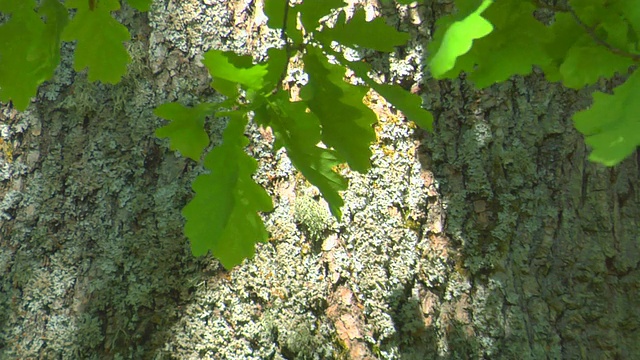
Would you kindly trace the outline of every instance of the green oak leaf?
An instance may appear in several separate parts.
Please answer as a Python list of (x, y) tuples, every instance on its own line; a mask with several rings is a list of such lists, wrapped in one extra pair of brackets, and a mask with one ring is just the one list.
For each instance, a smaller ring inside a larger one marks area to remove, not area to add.
[(300, 90), (300, 96), (307, 104), (309, 108), (319, 119), (322, 126), (322, 141), (328, 146), (335, 148), (340, 156), (345, 159), (353, 170), (363, 173), (369, 169), (371, 153), (370, 145), (375, 139), (373, 124), (377, 122), (376, 114), (361, 102), (368, 91), (366, 87), (348, 84), (343, 79), (345, 71), (343, 67), (329, 63), (319, 49), (310, 47), (304, 57), (305, 72), (309, 75), (309, 82)]
[(560, 67), (563, 63), (566, 57), (567, 52), (575, 45), (589, 44), (593, 41), (576, 22), (571, 14), (563, 13), (556, 13), (554, 22), (549, 29), (551, 36), (550, 40), (543, 45), (543, 51), (550, 57), (550, 61), (544, 64), (540, 64), (548, 81), (552, 82), (561, 81), (562, 77), (560, 71)]
[[(0, 100), (6, 103), (12, 101), (18, 110), (25, 110), (30, 103), (30, 99), (36, 95), (38, 86), (51, 77), (59, 61), (59, 31), (66, 20), (56, 9), (59, 4), (55, 4), (50, 1), (43, 1), (38, 13), (34, 10), (36, 3), (32, 0), (15, 1), (9, 0), (1, 0), (0, 5), (0, 11), (6, 14), (11, 14), (10, 18), (0, 26), (0, 60), (2, 64), (0, 68)], [(41, 20), (41, 15), (48, 15), (46, 24)]]
[[(466, 53), (471, 49), (473, 41), (486, 36), (494, 30), (492, 24), (480, 15), (494, 2), (491, 0), (484, 0), (478, 7), (467, 15), (461, 10), (460, 14), (446, 16), (438, 21), (436, 24), (438, 26), (430, 50), (434, 55), (429, 61), (430, 70), (432, 75), (437, 79), (444, 78), (449, 71), (454, 68), (457, 58)], [(461, 15), (465, 16), (459, 20), (457, 20)]]
[(302, 23), (307, 32), (312, 32), (319, 24), (319, 20), (330, 13), (333, 9), (345, 6), (344, 0), (323, 0), (321, 1), (304, 1), (300, 4), (295, 6), (294, 9), (299, 12)]
[(289, 5), (288, 0), (269, 0), (264, 2), (263, 12), (268, 17), (267, 26), (274, 29), (282, 29), (284, 26), (285, 16), (286, 10)]
[[(243, 85), (252, 90), (261, 90), (266, 84), (265, 77), (268, 73), (268, 64), (253, 64), (253, 58), (250, 56), (242, 56), (229, 52), (225, 52), (218, 50), (209, 50), (204, 55), (202, 62), (207, 68), (213, 78), (212, 85), (215, 88), (216, 79), (222, 79), (228, 82), (234, 82)], [(226, 90), (229, 85), (225, 85)]]
[(324, 43), (325, 47), (330, 47), (331, 42), (336, 41), (342, 45), (354, 47), (363, 47), (385, 52), (393, 52), (396, 46), (404, 45), (410, 38), (409, 34), (398, 32), (394, 27), (387, 25), (383, 18), (377, 18), (367, 23), (366, 16), (364, 9), (359, 9), (347, 23), (345, 20), (345, 13), (341, 12), (334, 28), (328, 28), (316, 34), (316, 37)]
[(576, 113), (573, 117), (576, 129), (585, 135), (585, 141), (593, 149), (588, 159), (609, 166), (614, 166), (635, 151), (640, 142), (640, 102), (637, 95), (640, 91), (640, 71), (635, 71), (623, 84), (615, 88), (612, 95), (596, 92), (593, 96), (593, 104), (590, 109)]
[[(561, 79), (564, 85), (570, 88), (578, 89), (596, 82), (601, 78), (612, 77), (615, 73), (626, 74), (630, 66), (634, 64), (633, 59), (615, 53), (603, 45), (596, 42), (576, 20), (576, 16), (587, 26), (593, 29), (594, 34), (602, 41), (615, 48), (624, 51), (633, 51), (636, 45), (633, 39), (632, 30), (626, 22), (620, 9), (615, 9), (615, 4), (610, 4), (609, 0), (571, 0), (570, 3), (576, 14), (557, 14), (556, 21), (552, 27), (553, 32), (560, 39), (552, 41), (554, 47), (552, 56), (559, 69), (555, 77)], [(610, 5), (614, 8), (608, 11), (602, 11)]]
[(638, 40), (633, 38), (635, 35), (631, 26), (621, 15), (612, 21), (606, 21), (599, 26), (605, 33), (603, 39), (615, 48), (628, 52), (634, 52)]
[(433, 131), (433, 115), (429, 112), (422, 108), (422, 99), (417, 95), (411, 93), (402, 88), (398, 85), (382, 84), (378, 84), (372, 81), (370, 86), (390, 103), (404, 114), (407, 118), (415, 123), (424, 130)]
[(551, 61), (550, 57), (544, 52), (544, 44), (552, 36), (545, 25), (538, 21), (534, 16), (535, 6), (527, 1), (497, 1), (482, 14), (493, 26), (494, 30), (486, 36), (474, 42), (473, 48), (459, 59), (460, 66), (456, 66), (456, 72), (463, 70), (470, 73), (469, 78), (479, 88), (484, 88), (506, 80), (515, 75), (526, 75), (532, 72), (533, 65), (542, 65)]
[(67, 41), (77, 41), (75, 55), (74, 70), (79, 71), (89, 67), (88, 76), (89, 81), (98, 81), (116, 84), (126, 72), (130, 57), (123, 43), (130, 40), (130, 35), (127, 28), (114, 19), (109, 12), (120, 9), (120, 4), (118, 0), (101, 0), (91, 11), (88, 0), (67, 0), (65, 4), (69, 9), (78, 9), (75, 15), (62, 34), (62, 40)]
[[(372, 70), (369, 64), (361, 62), (350, 62), (348, 66), (360, 78), (369, 86), (405, 115), (408, 120), (412, 121), (425, 130), (433, 131), (433, 115), (422, 107), (422, 98), (416, 94), (410, 92), (395, 84), (378, 84), (368, 76), (368, 72)], [(338, 53), (332, 52), (333, 55), (341, 59), (344, 64), (349, 62)]]
[(210, 85), (216, 91), (230, 99), (236, 100), (240, 93), (239, 92), (240, 88), (238, 83), (221, 78), (217, 77), (213, 77), (212, 81)]
[(610, 77), (617, 73), (626, 74), (630, 66), (634, 63), (632, 59), (617, 55), (596, 43), (582, 45), (576, 44), (570, 48), (566, 55), (566, 57), (559, 69), (562, 79), (564, 85), (570, 88), (578, 89), (590, 84), (595, 83), (600, 77)]
[(263, 188), (251, 178), (257, 167), (257, 161), (245, 153), (244, 148), (248, 143), (248, 139), (243, 135), (247, 120), (244, 112), (228, 113), (231, 118), (223, 135), (223, 143), (212, 150), (205, 158), (204, 165), (211, 173), (198, 176), (192, 185), (195, 195), (182, 212), (186, 219), (185, 233), (191, 242), (193, 256), (205, 255), (209, 249), (227, 270), (239, 264), (246, 258), (253, 258), (256, 242), (264, 242), (269, 238), (266, 229), (258, 212), (267, 212), (273, 209), (272, 200)]
[(277, 86), (282, 80), (285, 77), (289, 59), (287, 53), (286, 49), (270, 48), (267, 53), (268, 59), (266, 66), (267, 73), (264, 76), (264, 85), (262, 89), (264, 91), (271, 92), (273, 88)]
[(44, 0), (37, 12), (45, 19), (45, 27), (41, 38), (33, 44), (27, 59), (39, 64), (34, 70), (41, 82), (52, 78), (60, 61), (60, 53), (61, 35), (69, 20), (67, 9), (57, 0)]
[(631, 31), (635, 32), (636, 34), (640, 34), (640, 7), (636, 2), (632, 1), (617, 1), (610, 5), (621, 14), (623, 14), (628, 23), (632, 27)]
[[(616, 54), (603, 46), (595, 42), (591, 35), (587, 34), (581, 25), (576, 22), (574, 15), (566, 13), (556, 13), (554, 23), (549, 27), (550, 39), (543, 47), (544, 51), (552, 60), (546, 64), (540, 64), (548, 81), (562, 81), (565, 86), (572, 88), (578, 88), (595, 83), (600, 77), (609, 77), (616, 73), (626, 73), (628, 68), (632, 64), (632, 60)], [(584, 1), (578, 2), (574, 1), (581, 20), (598, 27), (595, 30), (601, 39), (618, 48), (629, 51), (635, 49), (635, 42), (629, 25), (614, 11), (602, 11), (602, 6), (597, 5), (604, 0), (591, 1)]]
[(270, 48), (268, 51), (268, 61), (264, 63), (253, 64), (251, 56), (239, 56), (232, 53), (227, 53), (216, 50), (209, 51), (205, 54), (203, 62), (208, 69), (213, 79), (211, 85), (215, 90), (233, 100), (238, 98), (240, 86), (244, 86), (247, 91), (248, 96), (255, 96), (263, 91), (270, 92), (281, 80), (284, 77), (288, 62), (287, 54), (285, 49)]
[(127, 3), (132, 7), (139, 11), (144, 12), (148, 11), (150, 8), (151, 4), (153, 0), (127, 0)]
[(613, 4), (621, 1), (601, 0), (569, 0), (569, 3), (576, 17), (579, 18), (582, 23), (591, 28), (594, 28), (597, 24), (610, 21), (617, 21), (621, 17), (614, 11), (603, 11), (603, 9), (616, 6)]
[(323, 148), (317, 145), (321, 138), (321, 129), (319, 120), (314, 114), (307, 111), (307, 105), (303, 102), (289, 102), (289, 94), (282, 90), (275, 95), (269, 98), (267, 110), (261, 114), (270, 117), (270, 123), (275, 133), (277, 140), (286, 148), (288, 156), (293, 164), (305, 177), (309, 182), (318, 188), (327, 202), (333, 215), (339, 220), (342, 214), (340, 209), (344, 204), (339, 192), (347, 189), (347, 180), (334, 171), (334, 167), (342, 163), (334, 150)]
[(214, 110), (221, 105), (204, 103), (192, 108), (188, 108), (178, 103), (166, 103), (161, 105), (154, 110), (155, 115), (172, 121), (170, 123), (156, 130), (156, 136), (160, 138), (170, 138), (170, 150), (178, 150), (182, 154), (198, 162), (203, 151), (209, 144), (209, 138), (204, 129), (204, 122), (206, 117), (213, 115)]
[[(264, 14), (268, 17), (267, 26), (273, 29), (285, 29), (285, 33), (289, 38), (292, 43), (297, 45), (302, 43), (303, 37), (301, 31), (297, 29), (298, 15), (297, 7), (288, 7), (289, 3), (288, 0), (271, 0), (264, 3)], [(286, 25), (285, 22), (285, 13), (286, 15)], [(313, 3), (317, 3), (317, 1), (313, 1)]]
[(290, 48), (299, 48), (303, 44), (304, 40), (304, 34), (303, 32), (304, 28), (298, 26), (298, 17), (299, 13), (295, 7), (289, 9), (289, 13), (287, 17), (287, 23), (285, 33), (289, 40)]

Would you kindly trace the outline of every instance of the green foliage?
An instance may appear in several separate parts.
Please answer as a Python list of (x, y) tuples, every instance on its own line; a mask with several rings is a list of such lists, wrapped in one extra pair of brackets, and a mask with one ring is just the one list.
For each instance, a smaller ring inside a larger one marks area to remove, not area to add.
[(31, 59), (37, 59), (42, 62), (38, 71), (42, 73), (41, 81), (52, 77), (57, 67), (60, 60), (60, 48), (62, 32), (68, 23), (68, 17), (66, 8), (62, 4), (55, 0), (44, 0), (39, 10), (39, 14), (44, 18), (44, 28), (43, 41), (32, 48), (35, 54)]
[(238, 264), (245, 258), (253, 257), (255, 243), (267, 241), (268, 234), (258, 212), (267, 212), (273, 209), (272, 201), (264, 189), (253, 181), (252, 176), (257, 167), (257, 161), (246, 154), (243, 148), (249, 143), (244, 134), (247, 119), (242, 112), (225, 112), (231, 119), (224, 133), (222, 145), (215, 148), (205, 157), (204, 166), (212, 173), (199, 176), (193, 183), (195, 194), (194, 199), (183, 209), (183, 214), (187, 220), (184, 233), (190, 238), (194, 256), (205, 255), (209, 249), (221, 262), (228, 269)]
[(144, 12), (149, 10), (152, 2), (154, 0), (127, 0), (127, 3), (132, 7), (139, 11)]
[(305, 69), (309, 76), (309, 83), (301, 89), (300, 95), (308, 107), (319, 119), (322, 126), (322, 139), (325, 144), (336, 149), (337, 153), (346, 159), (352, 169), (365, 173), (370, 166), (371, 153), (369, 146), (375, 139), (375, 133), (372, 126), (376, 121), (375, 114), (361, 102), (368, 90), (364, 87), (352, 85), (343, 81), (344, 75), (344, 67), (330, 64), (318, 49), (310, 48), (304, 58)]
[[(431, 130), (434, 117), (422, 107), (422, 99), (396, 85), (376, 83), (369, 75), (372, 69), (368, 63), (347, 60), (333, 45), (387, 52), (405, 44), (410, 37), (379, 19), (366, 22), (364, 10), (359, 9), (348, 20), (342, 0), (306, 1), (293, 6), (286, 0), (266, 0), (264, 10), (270, 27), (281, 30), (287, 46), (268, 50), (268, 61), (254, 64), (253, 58), (213, 49), (205, 53), (203, 62), (212, 76), (211, 87), (228, 98), (220, 104), (199, 104), (190, 108), (174, 103), (162, 104), (154, 114), (171, 121), (156, 131), (157, 137), (168, 138), (171, 148), (196, 161), (204, 157), (203, 165), (210, 172), (198, 177), (193, 184), (195, 195), (183, 212), (186, 219), (185, 233), (191, 241), (193, 254), (197, 256), (210, 251), (229, 269), (254, 254), (255, 243), (267, 240), (268, 234), (258, 213), (272, 210), (273, 204), (266, 191), (251, 179), (258, 165), (244, 150), (248, 142), (243, 132), (250, 117), (260, 126), (273, 128), (276, 149), (285, 148), (293, 164), (321, 193), (328, 203), (332, 214), (339, 220), (343, 201), (339, 193), (347, 188), (347, 180), (337, 171), (345, 163), (355, 171), (366, 172), (370, 166), (370, 145), (374, 138), (375, 114), (361, 102), (366, 93), (372, 88), (422, 128)], [(554, 8), (539, 0), (455, 0), (457, 12), (437, 20), (437, 30), (429, 47), (429, 70), (436, 79), (457, 77), (461, 71), (479, 87), (486, 87), (516, 74), (527, 75), (537, 65), (550, 81), (559, 81), (569, 88), (581, 88), (617, 74), (626, 75), (640, 60), (640, 7), (635, 0), (570, 0)], [(88, 80), (116, 84), (125, 73), (130, 57), (123, 44), (130, 39), (129, 31), (111, 16), (120, 6), (119, 0), (0, 0), (0, 11), (8, 18), (0, 27), (0, 101), (12, 101), (19, 110), (25, 109), (41, 84), (52, 77), (59, 63), (61, 41), (76, 42), (74, 66), (77, 71), (88, 69)], [(611, 94), (595, 93), (593, 107), (575, 114), (576, 128), (585, 135), (587, 144), (592, 147), (591, 160), (614, 166), (635, 150), (640, 142), (640, 106), (635, 102), (640, 86), (640, 75), (634, 72)], [(295, 99), (281, 85), (294, 56), (301, 59), (309, 79)], [(230, 117), (222, 143), (207, 154), (203, 154), (209, 143), (204, 121), (216, 117)], [(536, 18), (535, 11), (545, 7), (554, 12), (553, 21), (545, 25)], [(127, 0), (128, 4), (141, 12), (151, 8), (152, 0)], [(354, 85), (344, 80), (348, 68), (366, 85)], [(338, 15), (334, 26), (329, 26), (325, 21), (329, 12)], [(403, 5), (413, 0), (395, 0)]]
[[(361, 102), (371, 87), (381, 90), (381, 94), (426, 128), (431, 128), (432, 116), (421, 108), (421, 102), (418, 97), (393, 86), (376, 84), (367, 74), (367, 69), (355, 63), (350, 63), (330, 48), (331, 42), (337, 40), (352, 47), (391, 51), (408, 40), (408, 35), (400, 33), (380, 19), (366, 23), (363, 10), (358, 11), (349, 22), (345, 22), (344, 12), (340, 15), (336, 27), (319, 30), (319, 20), (330, 10), (342, 5), (342, 1), (308, 2), (289, 8), (286, 1), (278, 0), (266, 2), (265, 12), (269, 17), (268, 25), (281, 27), (285, 35), (289, 35), (289, 46), (284, 49), (269, 49), (267, 62), (254, 64), (253, 58), (215, 50), (205, 53), (203, 62), (213, 78), (211, 86), (229, 99), (223, 105), (234, 110), (230, 113), (214, 113), (214, 109), (196, 107), (191, 109), (174, 105), (160, 107), (155, 114), (174, 121), (157, 132), (159, 136), (170, 138), (172, 147), (195, 159), (206, 145), (203, 140), (191, 145), (187, 140), (192, 133), (203, 139), (203, 119), (207, 116), (233, 114), (229, 126), (235, 122), (246, 123), (246, 118), (252, 114), (255, 122), (274, 131), (276, 148), (285, 147), (292, 162), (311, 184), (315, 185), (328, 203), (332, 214), (339, 219), (343, 202), (339, 192), (347, 188), (347, 182), (335, 169), (346, 162), (354, 171), (365, 172), (370, 168), (370, 145), (375, 139), (374, 125), (377, 119), (374, 112)], [(204, 254), (209, 248), (226, 268), (231, 268), (253, 254), (253, 243), (266, 239), (264, 229), (257, 212), (269, 210), (262, 196), (267, 194), (239, 187), (234, 194), (231, 180), (224, 172), (234, 172), (233, 168), (220, 166), (215, 172), (198, 177), (193, 186), (196, 194), (184, 211), (187, 222), (185, 232), (191, 241), (194, 255)], [(291, 57), (301, 55), (309, 81), (300, 91), (300, 99), (292, 100), (290, 93), (281, 88)], [(216, 148), (206, 156), (205, 164), (228, 164), (231, 155)], [(369, 86), (356, 86), (345, 81), (346, 68), (352, 68)], [(298, 31), (291, 19), (299, 16), (305, 31)], [(250, 179), (252, 167), (244, 167), (243, 177)], [(234, 210), (252, 218), (233, 218)], [(329, 61), (327, 54), (333, 54), (338, 63)], [(239, 140), (225, 135), (225, 143)], [(235, 142), (235, 158), (242, 158)], [(241, 207), (234, 206), (242, 200), (248, 205)], [(233, 194), (233, 203), (231, 194), (222, 194), (222, 188)], [(228, 196), (217, 201), (216, 196)], [(229, 233), (236, 237), (219, 235)]]
[(77, 13), (63, 32), (62, 39), (66, 41), (77, 41), (75, 55), (74, 70), (79, 71), (89, 68), (88, 75), (89, 81), (100, 81), (108, 83), (117, 83), (126, 72), (126, 68), (130, 58), (122, 42), (130, 40), (130, 35), (127, 29), (113, 18), (110, 13), (120, 8), (119, 0), (101, 0), (93, 6), (91, 1), (81, 0), (67, 0), (65, 4), (69, 9), (77, 9)]
[[(44, 1), (38, 12), (34, 12), (35, 4), (34, 0), (17, 1), (13, 0), (1, 0), (0, 5), (0, 11), (11, 15), (10, 19), (0, 27), (0, 59), (3, 63), (0, 67), (0, 100), (7, 103), (12, 99), (17, 109), (24, 110), (28, 106), (31, 97), (35, 96), (38, 86), (51, 77), (59, 62), (60, 33), (66, 22), (66, 12), (60, 3), (56, 0)], [(41, 18), (44, 16), (48, 17), (46, 22)]]
[(176, 103), (165, 103), (154, 110), (155, 115), (172, 121), (171, 123), (156, 130), (156, 136), (160, 138), (170, 137), (171, 142), (170, 149), (179, 151), (185, 156), (198, 161), (203, 151), (209, 144), (209, 137), (205, 131), (204, 126), (205, 118), (214, 111), (220, 105), (216, 104), (200, 104), (194, 108), (187, 108), (180, 104)]
[[(484, 0), (481, 5), (472, 5), (478, 1), (466, 0), (457, 0), (458, 13), (439, 20), (437, 30), (430, 48), (432, 56), (429, 62), (432, 74), (438, 78), (453, 78), (463, 70), (478, 87), (485, 87), (507, 79), (514, 74), (525, 75), (530, 73), (534, 65), (540, 66), (549, 81), (561, 81), (565, 86), (576, 89), (596, 83), (599, 79), (612, 77), (616, 74), (626, 75), (640, 60), (639, 36), (640, 26), (640, 6), (633, 0), (570, 0), (567, 7), (549, 8), (555, 12), (555, 20), (547, 27), (535, 18), (534, 11), (544, 5), (537, 1), (505, 0), (495, 2)], [(613, 95), (595, 93), (593, 107), (574, 116), (576, 128), (586, 136), (586, 143), (594, 149), (589, 159), (612, 167), (631, 153), (640, 143), (640, 138), (637, 134), (640, 120), (634, 100), (640, 90), (635, 73), (626, 82), (615, 90)]]
[[(66, 0), (63, 5), (59, 0), (41, 0), (38, 5), (35, 0), (0, 0), (0, 12), (10, 16), (9, 20), (0, 26), (0, 59), (3, 65), (0, 69), (0, 100), (6, 103), (12, 101), (18, 110), (24, 110), (29, 105), (30, 99), (36, 95), (37, 88), (44, 82), (52, 78), (60, 60), (60, 51), (61, 41), (77, 41), (74, 66), (77, 72), (89, 67), (89, 80), (116, 83), (126, 71), (126, 67), (130, 59), (123, 42), (130, 40), (129, 30), (111, 17), (111, 12), (120, 9), (119, 0)], [(139, 9), (148, 9), (152, 0), (130, 0), (131, 5)], [(68, 8), (78, 10), (70, 21)]]
[[(551, 61), (549, 65), (542, 66), (550, 81), (562, 81), (565, 86), (576, 89), (593, 84), (600, 78), (612, 77), (616, 73), (626, 73), (628, 68), (634, 63), (633, 59), (616, 54), (600, 44), (596, 43), (593, 39), (575, 20), (574, 15), (561, 13), (556, 16), (556, 21), (550, 28), (555, 37), (546, 45), (542, 54), (547, 54)], [(605, 34), (602, 39), (615, 40)], [(603, 29), (609, 26), (605, 23)], [(619, 23), (624, 25), (624, 21)]]
[(461, 59), (461, 67), (456, 67), (456, 71), (461, 68), (470, 73), (469, 79), (475, 83), (477, 87), (483, 88), (500, 81), (505, 81), (515, 74), (524, 75), (531, 73), (533, 64), (543, 63), (547, 61), (541, 46), (551, 36), (546, 27), (532, 16), (536, 7), (526, 1), (498, 1), (488, 8), (484, 14), (494, 27), (494, 31), (476, 42), (469, 53)]
[[(383, 84), (379, 84), (366, 76), (371, 69), (369, 65), (363, 62), (352, 62), (349, 65), (356, 75), (363, 79), (365, 83), (395, 106), (399, 110), (403, 112), (408, 118), (413, 120), (417, 125), (424, 129), (431, 131), (432, 129), (433, 118), (432, 114), (422, 108), (422, 100), (418, 95), (409, 93), (398, 85)], [(340, 54), (332, 53), (338, 57), (346, 61)]]
[(638, 89), (640, 89), (640, 74), (636, 71), (628, 78), (626, 82), (615, 89), (613, 95), (598, 93), (594, 93), (594, 103), (591, 109), (579, 112), (574, 117), (576, 128), (585, 135), (587, 144), (594, 149), (590, 156), (590, 160), (602, 163), (609, 166), (615, 165), (631, 154), (640, 142), (640, 101), (638, 101)]
[(460, 15), (460, 14), (446, 16), (438, 20), (436, 24), (441, 29), (447, 27), (447, 32), (437, 32), (431, 48), (437, 50), (429, 63), (431, 72), (435, 78), (442, 78), (442, 76), (454, 68), (457, 58), (467, 53), (471, 48), (473, 40), (481, 38), (489, 34), (493, 29), (493, 25), (480, 15), (493, 1), (491, 0), (484, 0), (480, 6), (469, 14)]
[[(239, 56), (233, 53), (227, 53), (215, 50), (211, 50), (206, 53), (202, 62), (209, 70), (213, 78), (212, 86), (219, 92), (232, 99), (236, 99), (238, 95), (238, 84), (254, 92), (259, 90), (265, 86), (266, 76), (268, 73), (268, 66), (264, 64), (253, 65), (251, 56)], [(221, 86), (217, 86), (220, 82)]]
[(396, 32), (392, 27), (388, 26), (383, 18), (377, 18), (369, 22), (366, 21), (364, 11), (358, 11), (354, 15), (348, 22), (345, 20), (346, 14), (342, 11), (338, 18), (336, 26), (329, 28), (317, 34), (317, 38), (323, 43), (324, 47), (329, 48), (332, 41), (336, 41), (344, 46), (363, 47), (385, 52), (392, 52), (396, 46), (404, 45), (409, 39), (409, 34)]
[[(319, 20), (324, 16), (330, 13), (331, 10), (344, 6), (345, 2), (342, 0), (328, 0), (324, 1), (307, 1), (294, 8), (294, 15), (299, 14), (303, 24), (306, 29), (315, 29), (319, 24)], [(268, 16), (272, 16), (272, 14), (267, 14)]]
[(276, 148), (285, 147), (292, 163), (307, 179), (317, 187), (329, 204), (331, 212), (340, 219), (343, 200), (338, 192), (347, 189), (347, 181), (332, 169), (341, 163), (335, 150), (321, 147), (317, 145), (321, 139), (321, 128), (320, 121), (314, 113), (306, 111), (308, 107), (302, 102), (290, 102), (288, 92), (281, 90), (269, 99), (269, 106), (262, 109), (257, 113), (264, 122), (270, 123), (277, 137)]

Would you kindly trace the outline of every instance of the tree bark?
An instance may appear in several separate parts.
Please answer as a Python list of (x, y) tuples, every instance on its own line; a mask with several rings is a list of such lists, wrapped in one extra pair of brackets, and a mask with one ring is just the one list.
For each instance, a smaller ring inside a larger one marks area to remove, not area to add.
[[(69, 47), (54, 80), (44, 86), (29, 110), (21, 114), (5, 107), (0, 118), (0, 359), (458, 359), (631, 358), (639, 352), (640, 310), (638, 160), (636, 155), (611, 169), (588, 162), (583, 138), (574, 130), (570, 115), (589, 105), (589, 91), (572, 92), (532, 74), (479, 92), (463, 80), (435, 81), (423, 74), (424, 48), (436, 17), (449, 9), (446, 5), (366, 7), (370, 12), (382, 11), (392, 23), (413, 35), (410, 45), (388, 58), (370, 53), (366, 58), (389, 79), (419, 93), (436, 117), (434, 134), (416, 131), (389, 104), (372, 92), (365, 100), (380, 117), (371, 170), (366, 174), (350, 173), (342, 222), (334, 222), (314, 189), (299, 178), (283, 152), (273, 153), (270, 133), (252, 126), (246, 132), (253, 142), (247, 150), (261, 162), (256, 178), (274, 196), (275, 212), (264, 215), (273, 238), (258, 246), (255, 258), (226, 273), (213, 257), (193, 258), (182, 230), (184, 221), (179, 211), (191, 197), (190, 183), (203, 168), (169, 151), (166, 142), (155, 139), (154, 130), (164, 122), (153, 115), (153, 107), (170, 100), (187, 104), (219, 100), (198, 57), (209, 48), (232, 50), (262, 57), (279, 36), (265, 29), (265, 18), (254, 1), (156, 1), (147, 16), (125, 9), (119, 17), (133, 33), (131, 70), (118, 86), (88, 84), (85, 75), (72, 73)], [(207, 123), (213, 145), (220, 143), (224, 119), (212, 119)]]

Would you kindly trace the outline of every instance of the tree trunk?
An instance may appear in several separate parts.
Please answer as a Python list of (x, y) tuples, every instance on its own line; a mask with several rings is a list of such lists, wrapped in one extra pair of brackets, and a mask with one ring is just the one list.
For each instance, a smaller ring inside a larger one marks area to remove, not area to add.
[[(460, 359), (629, 358), (638, 353), (640, 293), (638, 222), (640, 209), (637, 191), (638, 159), (635, 155), (613, 169), (590, 163), (582, 137), (572, 128), (571, 114), (589, 105), (589, 92), (569, 92), (537, 75), (513, 80), (478, 92), (463, 80), (439, 82), (422, 75), (423, 49), (436, 15), (449, 9), (425, 6), (380, 9), (394, 22), (414, 36), (411, 44), (390, 59), (378, 56), (368, 58), (386, 77), (420, 93), (437, 118), (433, 135), (417, 131), (373, 92), (365, 100), (380, 117), (371, 171), (365, 175), (350, 173), (342, 223), (334, 222), (316, 192), (295, 173), (283, 152), (272, 155), (270, 133), (253, 127), (247, 130), (253, 144), (247, 150), (261, 162), (256, 179), (273, 194), (276, 210), (265, 215), (272, 239), (258, 246), (255, 258), (226, 273), (213, 257), (193, 258), (182, 232), (184, 221), (179, 211), (191, 197), (190, 183), (203, 169), (168, 150), (167, 142), (155, 139), (154, 130), (164, 122), (152, 115), (153, 107), (171, 100), (187, 105), (219, 99), (198, 59), (209, 47), (261, 55), (279, 36), (265, 30), (265, 19), (253, 1), (156, 1), (148, 16), (127, 9), (119, 16), (135, 37), (130, 46), (133, 62), (126, 77), (116, 87), (87, 83), (85, 74), (72, 74), (69, 47), (55, 79), (43, 87), (29, 110), (21, 114), (4, 107), (0, 121), (0, 287), (0, 359)], [(212, 119), (208, 124), (213, 144), (219, 143), (224, 120)]]

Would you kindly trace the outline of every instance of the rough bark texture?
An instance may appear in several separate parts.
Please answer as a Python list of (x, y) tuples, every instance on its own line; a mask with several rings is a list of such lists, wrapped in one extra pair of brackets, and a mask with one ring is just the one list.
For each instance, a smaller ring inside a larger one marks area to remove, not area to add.
[[(155, 139), (152, 131), (163, 122), (152, 115), (153, 107), (169, 100), (192, 104), (202, 99), (217, 100), (197, 56), (210, 48), (227, 49), (262, 56), (277, 36), (264, 30), (265, 19), (252, 1), (156, 1), (150, 14), (141, 15), (127, 9), (120, 16), (136, 37), (130, 48), (134, 60), (129, 73), (117, 87), (88, 84), (84, 75), (72, 74), (68, 48), (57, 78), (42, 89), (37, 101), (22, 115), (5, 108), (1, 116), (0, 205), (0, 359), (456, 359), (631, 358), (640, 352), (640, 310), (638, 160), (635, 156), (613, 169), (589, 163), (582, 139), (573, 129), (570, 114), (588, 105), (588, 93), (570, 92), (533, 75), (477, 92), (464, 81), (438, 82), (421, 77), (423, 49), (435, 16), (450, 9), (448, 4), (382, 9), (389, 19), (414, 35), (411, 45), (389, 59), (373, 55), (368, 59), (385, 72), (385, 78), (419, 91), (437, 118), (435, 135), (416, 132), (375, 93), (365, 99), (380, 117), (371, 171), (365, 175), (351, 173), (342, 223), (333, 221), (315, 192), (298, 177), (283, 153), (271, 154), (270, 133), (253, 128), (247, 131), (253, 142), (249, 150), (261, 163), (257, 179), (273, 194), (277, 209), (266, 217), (273, 239), (258, 247), (256, 258), (227, 273), (211, 258), (194, 259), (182, 234), (181, 210), (191, 195), (189, 184), (202, 169), (168, 150), (166, 142)], [(213, 144), (217, 143), (225, 121), (216, 118), (209, 123)]]

